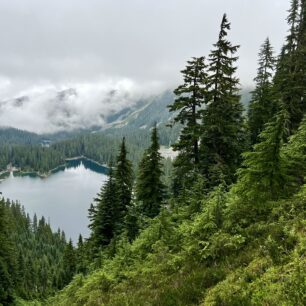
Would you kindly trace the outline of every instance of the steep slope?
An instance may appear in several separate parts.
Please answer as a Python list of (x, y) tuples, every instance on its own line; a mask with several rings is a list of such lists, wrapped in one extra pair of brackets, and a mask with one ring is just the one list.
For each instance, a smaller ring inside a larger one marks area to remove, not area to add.
[[(221, 194), (217, 191), (201, 201), (201, 211), (189, 218), (191, 206), (164, 212), (149, 225), (132, 244), (122, 241), (117, 246), (116, 255), (112, 258), (102, 260), (100, 269), (85, 277), (81, 275), (76, 276), (71, 284), (58, 295), (48, 301), (47, 305), (197, 305), (306, 305), (306, 263), (305, 259), (306, 243), (305, 235), (306, 229), (306, 187), (292, 198), (266, 204), (266, 212), (254, 223), (245, 228), (237, 228), (229, 222), (219, 231), (215, 224), (214, 213)], [(236, 200), (224, 197), (222, 205)]]
[(149, 139), (150, 130), (155, 124), (158, 126), (161, 144), (167, 146), (171, 145), (171, 143), (175, 142), (178, 137), (180, 129), (180, 125), (175, 125), (172, 129), (167, 126), (171, 121), (173, 114), (169, 113), (167, 106), (172, 103), (174, 96), (171, 91), (167, 91), (162, 94), (145, 101), (139, 102), (137, 109), (130, 109), (128, 116), (127, 114), (122, 118), (113, 122), (105, 127), (104, 130), (106, 134), (114, 136), (133, 138), (133, 140), (138, 139), (139, 144), (143, 144), (146, 146)]

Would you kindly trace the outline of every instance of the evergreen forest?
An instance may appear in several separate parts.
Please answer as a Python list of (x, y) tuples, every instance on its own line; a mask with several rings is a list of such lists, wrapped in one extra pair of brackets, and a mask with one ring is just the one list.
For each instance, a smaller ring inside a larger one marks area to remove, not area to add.
[(135, 139), (96, 133), (56, 143), (45, 149), (35, 145), (3, 145), (0, 149), (0, 165), (3, 169), (9, 162), (24, 169), (46, 172), (65, 162), (66, 157), (85, 156), (110, 167), (107, 180), (88, 207), (90, 235), (86, 240), (81, 237), (75, 244), (60, 230), (54, 233), (45, 218), (29, 217), (20, 204), (2, 199), (0, 205), (0, 305), (96, 306), (101, 305), (174, 305), (232, 306), (241, 305), (283, 305), (306, 306), (306, 37), (306, 0), (292, 0), (287, 20), (288, 32), (279, 55), (273, 48), (273, 37), (264, 38), (258, 52), (258, 69), (254, 73), (254, 87), (248, 109), (241, 103), (239, 78), (237, 73), (240, 45), (230, 40), (231, 22), (225, 13), (221, 19), (219, 33), (209, 54), (189, 59), (181, 72), (181, 82), (174, 91), (173, 102), (167, 106), (172, 118), (167, 129), (180, 129), (179, 135), (171, 146), (177, 154), (170, 166), (159, 151), (174, 135), (154, 123), (148, 136), (140, 134)]

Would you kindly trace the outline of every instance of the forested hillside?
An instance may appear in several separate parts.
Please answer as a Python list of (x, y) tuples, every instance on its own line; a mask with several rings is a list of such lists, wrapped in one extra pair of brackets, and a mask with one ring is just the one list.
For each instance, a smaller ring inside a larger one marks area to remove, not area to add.
[(128, 179), (132, 171), (123, 146), (107, 183), (102, 189), (90, 211), (91, 235), (86, 244), (92, 263), (87, 275), (79, 275), (59, 294), (48, 300), (47, 305), (306, 305), (305, 219), (306, 209), (305, 177), (306, 173), (306, 5), (305, 1), (293, 0), (288, 20), (290, 30), (280, 56), (276, 57), (268, 38), (260, 48), (257, 74), (247, 119), (239, 98), (239, 81), (236, 75), (238, 45), (234, 45), (226, 38), (231, 26), (225, 14), (222, 20), (219, 37), (208, 57), (191, 58), (182, 72), (184, 82), (174, 92), (177, 98), (168, 108), (175, 113), (173, 124), (179, 123), (183, 126), (179, 139), (172, 147), (179, 153), (175, 161), (171, 193), (167, 194), (161, 180), (162, 174), (157, 129), (152, 130), (151, 141), (140, 162), (135, 185)]
[(69, 283), (75, 270), (71, 272), (69, 268), (72, 258), (69, 257), (69, 250), (71, 246), (66, 242), (65, 233), (59, 230), (54, 234), (44, 217), (38, 219), (36, 215), (32, 218), (27, 214), (22, 206), (18, 203), (6, 201), (2, 198), (0, 201), (0, 241), (1, 245), (0, 252), (0, 305), (11, 305), (16, 296), (25, 299), (41, 299), (53, 294), (60, 289)]
[[(269, 39), (265, 39), (259, 50), (258, 69), (254, 79), (255, 87), (251, 94), (250, 107), (246, 113), (241, 100), (237, 66), (239, 46), (229, 40), (231, 25), (226, 13), (222, 18), (216, 42), (207, 56), (192, 57), (181, 72), (182, 82), (174, 91), (174, 98), (168, 106), (172, 120), (168, 123), (173, 127), (180, 126), (180, 136), (172, 146), (178, 156), (174, 159), (170, 190), (166, 185), (163, 169), (164, 160), (160, 152), (160, 129), (157, 121), (150, 130), (150, 138), (144, 143), (145, 149), (136, 156), (132, 141), (123, 137), (120, 141), (108, 138), (117, 147), (114, 159), (103, 150), (103, 141), (95, 134), (74, 145), (74, 140), (52, 146), (52, 150), (63, 152), (63, 156), (89, 154), (96, 160), (110, 161), (108, 178), (88, 210), (90, 236), (84, 242), (81, 238), (75, 249), (70, 242), (65, 247), (62, 267), (54, 270), (57, 276), (61, 268), (68, 270), (69, 277), (60, 286), (67, 284), (65, 288), (48, 297), (44, 294), (32, 295), (40, 299), (34, 302), (31, 296), (22, 295), (14, 281), (13, 263), (9, 254), (13, 252), (11, 235), (2, 234), (1, 238), (5, 243), (0, 258), (4, 278), (0, 278), (0, 304), (9, 305), (15, 299), (21, 305), (75, 306), (80, 305), (221, 305), (284, 305), (301, 306), (306, 304), (306, 54), (306, 0), (292, 0), (288, 18), (289, 29), (281, 53), (277, 57)], [(10, 210), (2, 202), (2, 216)], [(90, 152), (88, 138), (95, 151)], [(104, 155), (96, 155), (100, 148)]]
[[(159, 126), (159, 131), (161, 144), (167, 146), (175, 142), (178, 137), (181, 126), (179, 125), (172, 129), (168, 129), (167, 125), (171, 116), (167, 110), (167, 106), (171, 101), (173, 95), (167, 92), (163, 95), (159, 96), (152, 100), (139, 102), (141, 109), (137, 111), (132, 109), (124, 112), (125, 116), (119, 120), (120, 116), (112, 118), (110, 123), (106, 128), (91, 131), (89, 130), (85, 131), (63, 132), (41, 135), (11, 128), (0, 129), (0, 170), (5, 170), (9, 163), (25, 172), (38, 172), (41, 174), (46, 174), (51, 170), (65, 163), (65, 159), (81, 156), (85, 156), (90, 159), (102, 164), (108, 164), (115, 159), (117, 149), (123, 136), (129, 145), (129, 157), (135, 164), (139, 161), (144, 148), (150, 143), (149, 138), (150, 132), (155, 123)], [(47, 141), (48, 146), (43, 145)]]
[[(174, 125), (171, 129), (168, 126), (171, 122), (174, 115), (168, 112), (167, 107), (175, 96), (167, 90), (166, 92), (150, 99), (141, 100), (132, 108), (125, 109), (108, 118), (108, 123), (102, 128), (97, 127), (90, 129), (76, 130), (68, 132), (59, 132), (51, 134), (37, 134), (12, 128), (4, 128), (0, 129), (0, 170), (6, 170), (7, 165), (11, 164), (25, 172), (38, 172), (41, 174), (46, 174), (51, 170), (65, 163), (65, 159), (83, 155), (102, 164), (108, 164), (111, 160), (115, 158), (115, 152), (123, 136), (130, 147), (129, 153), (131, 160), (136, 164), (139, 160), (144, 148), (149, 145), (150, 132), (153, 126), (157, 124), (159, 131), (160, 144), (167, 147), (175, 143), (178, 138), (182, 125), (178, 124)], [(248, 92), (242, 92), (242, 101), (247, 107), (248, 101)]]
[[(9, 163), (18, 168), (21, 168), (22, 171), (37, 172), (44, 174), (57, 167), (64, 164), (66, 159), (81, 156), (85, 156), (102, 164), (108, 164), (113, 159), (121, 140), (118, 138), (106, 136), (104, 134), (97, 133), (93, 134), (80, 136), (73, 139), (59, 142), (53, 144), (48, 147), (43, 147), (40, 145), (2, 145), (0, 148), (0, 169), (5, 170)], [(130, 154), (132, 160), (137, 161), (142, 151), (142, 148), (136, 145), (131, 144)]]
[(39, 144), (42, 140), (40, 136), (34, 133), (32, 133), (12, 128), (0, 128), (0, 143), (1, 145), (6, 144)]

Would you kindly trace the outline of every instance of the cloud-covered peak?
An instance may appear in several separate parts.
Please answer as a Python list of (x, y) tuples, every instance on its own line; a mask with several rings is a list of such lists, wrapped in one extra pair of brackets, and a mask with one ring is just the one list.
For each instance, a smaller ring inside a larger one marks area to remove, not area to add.
[(134, 106), (141, 98), (148, 96), (152, 92), (151, 88), (147, 88), (145, 96), (139, 87), (129, 80), (123, 80), (119, 82), (76, 84), (72, 87), (64, 88), (60, 89), (56, 88), (43, 88), (37, 91), (37, 88), (27, 91), (21, 96), (11, 99), (0, 101), (0, 121), (2, 126), (10, 126), (38, 133), (44, 133), (55, 132), (63, 130), (70, 130), (82, 128), (89, 128), (95, 126), (103, 126), (108, 122), (108, 118), (121, 111), (126, 108)]

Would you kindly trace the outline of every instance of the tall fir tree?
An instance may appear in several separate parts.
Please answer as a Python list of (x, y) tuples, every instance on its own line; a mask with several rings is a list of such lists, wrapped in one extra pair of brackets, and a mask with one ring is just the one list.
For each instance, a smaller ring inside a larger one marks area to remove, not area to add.
[(64, 275), (64, 284), (68, 284), (72, 279), (74, 275), (76, 272), (76, 254), (71, 238), (65, 248), (63, 257)]
[(209, 66), (208, 89), (206, 102), (207, 106), (203, 111), (203, 124), (201, 142), (201, 168), (209, 183), (210, 187), (217, 185), (221, 182), (219, 177), (223, 176), (227, 184), (233, 182), (235, 170), (240, 165), (240, 155), (243, 149), (244, 131), (244, 126), (242, 113), (244, 108), (240, 102), (239, 89), (239, 81), (235, 74), (237, 67), (233, 66), (238, 59), (235, 55), (239, 47), (226, 39), (228, 30), (230, 30), (230, 25), (225, 14), (222, 20), (218, 41), (214, 46), (215, 48), (209, 56)]
[(89, 224), (88, 226), (91, 231), (92, 234), (94, 230), (95, 221), (97, 213), (97, 208), (95, 204), (91, 203), (89, 209), (88, 210), (88, 214)]
[(275, 101), (273, 98), (273, 82), (273, 73), (275, 66), (275, 59), (273, 55), (273, 50), (268, 37), (263, 44), (260, 49), (258, 62), (259, 66), (256, 77), (254, 80), (256, 84), (255, 90), (252, 93), (252, 98), (250, 102), (248, 114), (248, 120), (250, 132), (251, 144), (255, 144), (258, 140), (258, 136), (264, 128), (265, 124), (272, 119), (276, 112), (276, 108)]
[(115, 173), (115, 177), (117, 189), (118, 205), (115, 213), (116, 231), (119, 233), (122, 229), (124, 225), (124, 219), (131, 201), (133, 184), (133, 173), (132, 166), (131, 162), (127, 158), (127, 153), (125, 141), (125, 138), (123, 138), (122, 141), (119, 154), (117, 158)]
[(292, 0), (287, 20), (289, 27), (289, 32), (278, 61), (277, 68), (274, 81), (275, 89), (278, 105), (285, 105), (289, 114), (289, 132), (288, 136), (296, 131), (306, 111), (306, 39), (305, 0)]
[(306, 113), (306, 0), (301, 0), (300, 7), (301, 5), (300, 12), (300, 20), (298, 40), (297, 49), (297, 57), (298, 59), (296, 67), (297, 78), (298, 82), (297, 89), (300, 95), (300, 105), (302, 115), (299, 117), (303, 117)]
[(86, 261), (86, 244), (84, 244), (84, 241), (82, 236), (80, 233), (78, 240), (76, 252), (76, 272), (79, 273), (85, 274), (87, 270)]
[(168, 106), (170, 111), (177, 113), (174, 119), (174, 123), (179, 123), (183, 125), (180, 135), (179, 140), (172, 146), (174, 150), (180, 152), (174, 161), (173, 186), (172, 185), (174, 195), (178, 194), (184, 189), (191, 185), (194, 179), (194, 172), (198, 171), (200, 159), (199, 148), (199, 143), (201, 132), (201, 124), (200, 120), (201, 116), (200, 111), (203, 106), (206, 92), (207, 80), (206, 66), (204, 57), (194, 57), (188, 61), (185, 69), (181, 71), (184, 81), (185, 82), (173, 91), (177, 97), (174, 102), (174, 103)]
[(183, 126), (180, 137), (177, 143), (173, 145), (174, 150), (177, 150), (183, 158), (178, 166), (190, 169), (196, 167), (199, 163), (200, 158), (199, 155), (199, 139), (201, 130), (200, 119), (200, 113), (199, 111), (203, 105), (207, 80), (207, 75), (205, 71), (206, 66), (204, 61), (204, 57), (198, 57), (200, 58), (193, 57), (192, 60), (189, 60), (185, 69), (181, 71), (184, 80), (184, 84), (175, 89), (174, 92), (177, 97), (173, 104), (168, 106), (171, 112), (178, 112), (174, 119), (174, 122), (180, 122)]
[(10, 305), (13, 303), (14, 289), (14, 277), (16, 268), (15, 253), (13, 242), (10, 237), (10, 219), (3, 199), (0, 199), (0, 305)]
[(291, 176), (294, 177), (292, 193), (299, 189), (305, 183), (306, 175), (306, 114), (302, 121), (298, 130), (295, 134), (291, 136), (288, 143), (284, 146), (283, 151), (290, 165), (289, 170)]
[(38, 226), (38, 222), (36, 213), (34, 213), (33, 221), (32, 224), (33, 230), (36, 234)]
[(92, 245), (92, 250), (95, 257), (101, 249), (109, 244), (113, 238), (115, 234), (115, 218), (118, 207), (117, 188), (113, 170), (111, 166), (110, 169), (108, 179), (106, 183), (102, 186), (101, 190), (95, 199), (94, 198), (95, 205), (91, 205), (89, 212), (89, 215), (91, 222), (89, 226), (91, 230), (90, 242)]
[(151, 140), (151, 144), (149, 148), (145, 151), (144, 155), (139, 165), (139, 171), (137, 179), (136, 190), (136, 198), (140, 203), (141, 211), (145, 216), (150, 217), (154, 217), (158, 215), (163, 201), (165, 197), (165, 186), (162, 180), (163, 171), (162, 170), (162, 157), (159, 151), (160, 147), (156, 125), (152, 130)]
[(288, 133), (289, 115), (284, 105), (271, 122), (267, 123), (266, 127), (260, 135), (260, 142), (254, 145), (252, 152), (247, 152), (243, 154), (244, 159), (242, 168), (238, 170), (238, 182), (235, 188), (240, 198), (245, 200), (246, 203), (256, 203), (259, 205), (263, 205), (268, 200), (276, 200), (285, 193), (284, 187), (292, 182), (292, 178), (289, 174), (289, 164), (282, 151), (282, 147)]
[(300, 1), (302, 0), (291, 0), (291, 5), (289, 10), (288, 13), (287, 21), (289, 26), (289, 33), (286, 39), (285, 49), (288, 54), (295, 51), (297, 47), (299, 32), (300, 17), (301, 17), (299, 12), (300, 10)]
[(139, 225), (140, 218), (141, 214), (140, 208), (137, 201), (134, 199), (132, 199), (128, 208), (128, 210), (124, 220), (125, 229), (126, 235), (128, 239), (130, 242), (134, 240), (138, 234), (140, 226)]

